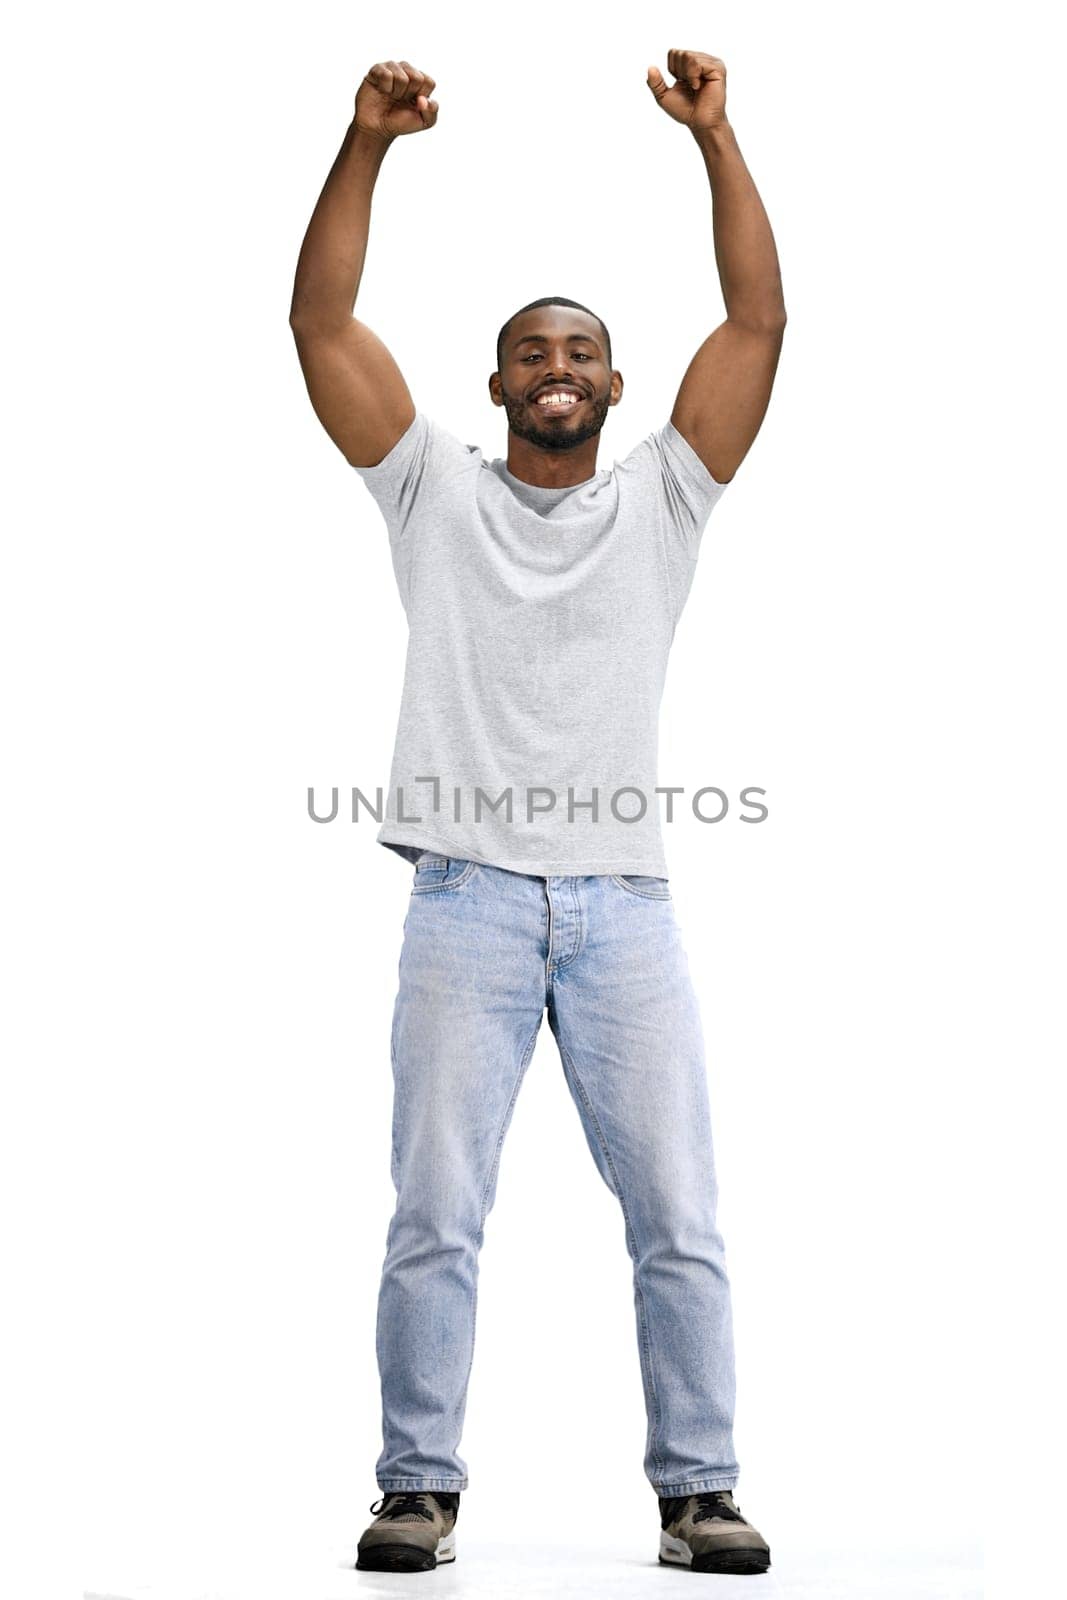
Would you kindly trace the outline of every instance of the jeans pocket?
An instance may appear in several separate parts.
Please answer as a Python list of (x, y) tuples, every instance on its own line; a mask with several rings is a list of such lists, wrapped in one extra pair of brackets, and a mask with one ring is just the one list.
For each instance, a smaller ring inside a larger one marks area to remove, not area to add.
[(628, 874), (611, 874), (612, 880), (630, 893), (648, 898), (668, 900), (672, 897), (668, 878), (646, 875)]
[(468, 881), (474, 872), (476, 863), (472, 860), (447, 856), (427, 850), (418, 859), (415, 865), (412, 889), (412, 894), (418, 894), (453, 891), (459, 888)]

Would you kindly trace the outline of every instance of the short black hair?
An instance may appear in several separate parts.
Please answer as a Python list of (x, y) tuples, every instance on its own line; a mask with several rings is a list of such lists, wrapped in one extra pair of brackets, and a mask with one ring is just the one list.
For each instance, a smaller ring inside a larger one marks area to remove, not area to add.
[(547, 296), (529, 303), (513, 313), (503, 325), (497, 337), (497, 371), (501, 370), (503, 362), (503, 347), (514, 320), (525, 312), (547, 306), (564, 306), (585, 312), (596, 320), (601, 328), (606, 349), (606, 361), (610, 369), (612, 363), (610, 335), (604, 321), (587, 306), (568, 298), (560, 296)]

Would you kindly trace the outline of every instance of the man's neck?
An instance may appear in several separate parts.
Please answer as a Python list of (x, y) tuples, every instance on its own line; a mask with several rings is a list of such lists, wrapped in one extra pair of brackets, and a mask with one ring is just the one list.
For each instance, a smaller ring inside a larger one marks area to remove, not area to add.
[(506, 468), (512, 475), (531, 486), (552, 489), (571, 487), (587, 481), (596, 475), (597, 439), (590, 439), (570, 450), (549, 451), (509, 434)]

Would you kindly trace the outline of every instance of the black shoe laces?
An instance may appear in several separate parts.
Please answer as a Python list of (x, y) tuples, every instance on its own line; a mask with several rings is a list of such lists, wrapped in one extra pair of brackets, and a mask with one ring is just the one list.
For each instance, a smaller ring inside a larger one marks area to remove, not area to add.
[(413, 1515), (431, 1522), (435, 1513), (426, 1505), (426, 1494), (417, 1492), (393, 1492), (383, 1496), (381, 1500), (370, 1505), (369, 1510), (376, 1515), (380, 1512), (380, 1520), (388, 1520)]
[(694, 1523), (706, 1520), (718, 1519), (743, 1521), (739, 1509), (730, 1505), (720, 1492), (696, 1494), (697, 1506), (693, 1516)]
[(739, 1507), (730, 1504), (724, 1491), (701, 1492), (691, 1496), (659, 1497), (661, 1513), (661, 1526), (665, 1529), (673, 1522), (685, 1515), (687, 1506), (694, 1502), (692, 1517), (694, 1523), (712, 1520), (745, 1522)]

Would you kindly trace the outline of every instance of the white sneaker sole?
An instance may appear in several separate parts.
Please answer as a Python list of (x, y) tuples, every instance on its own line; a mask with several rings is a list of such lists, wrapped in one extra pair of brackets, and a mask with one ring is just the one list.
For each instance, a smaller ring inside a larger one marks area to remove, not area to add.
[(724, 1574), (762, 1573), (770, 1568), (770, 1555), (765, 1546), (757, 1548), (724, 1544), (720, 1549), (698, 1555), (695, 1561), (692, 1551), (686, 1542), (660, 1530), (659, 1562), (686, 1567), (694, 1570)]
[(435, 1558), (439, 1564), (455, 1560), (456, 1555), (455, 1538), (455, 1529), (439, 1541), (435, 1551)]
[(692, 1561), (692, 1553), (688, 1545), (661, 1530), (660, 1541), (660, 1560), (691, 1567)]

